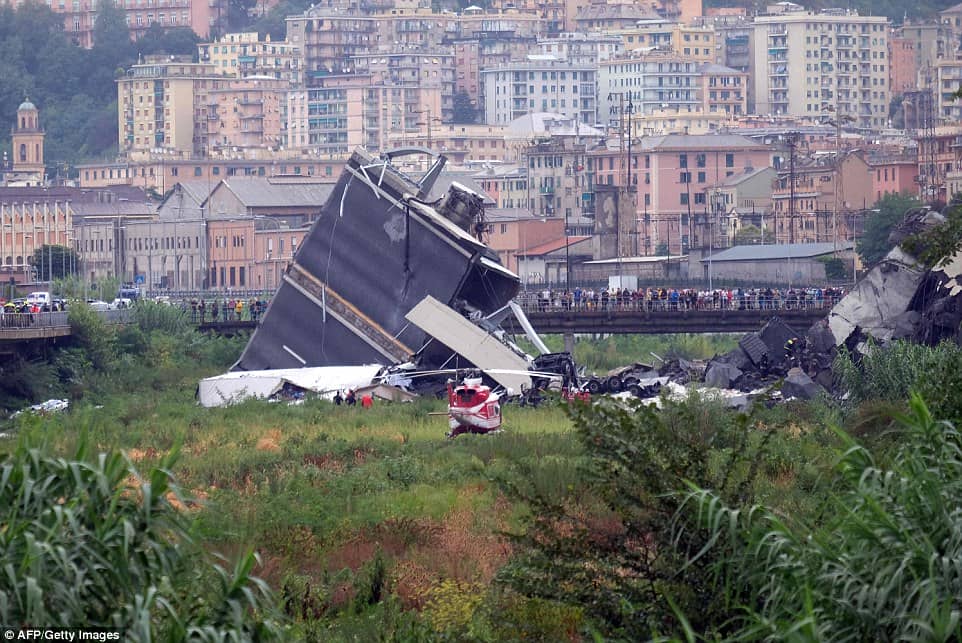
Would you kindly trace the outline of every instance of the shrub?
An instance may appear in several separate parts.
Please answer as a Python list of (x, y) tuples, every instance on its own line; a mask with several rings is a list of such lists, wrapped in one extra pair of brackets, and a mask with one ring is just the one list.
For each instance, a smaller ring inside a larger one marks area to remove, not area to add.
[(732, 637), (742, 640), (786, 640), (794, 637), (809, 640), (959, 640), (962, 634), (959, 618), (962, 600), (962, 434), (949, 422), (935, 421), (920, 397), (912, 395), (909, 415), (899, 418), (904, 428), (901, 443), (888, 469), (879, 466), (869, 451), (849, 440), (838, 467), (843, 488), (832, 503), (834, 517), (819, 529), (791, 528), (775, 511), (762, 505), (743, 510), (730, 507), (716, 492), (694, 487), (685, 506), (708, 536), (706, 546), (688, 561), (695, 565), (702, 556), (714, 553), (719, 588), (725, 588), (729, 605), (744, 612)]
[(841, 351), (833, 364), (833, 369), (839, 382), (850, 394), (851, 402), (860, 403), (869, 400), (907, 400), (913, 389), (926, 399), (935, 415), (958, 422), (962, 420), (962, 397), (958, 393), (962, 388), (962, 347), (948, 341), (933, 347), (905, 341), (895, 341), (885, 346), (871, 345), (857, 364), (850, 353)]
[(702, 546), (689, 532), (679, 539), (672, 539), (672, 525), (681, 500), (671, 492), (683, 487), (683, 480), (690, 477), (738, 502), (753, 497), (753, 484), (767, 437), (749, 430), (750, 417), (724, 411), (720, 406), (693, 397), (679, 404), (663, 398), (661, 412), (635, 401), (625, 404), (605, 398), (591, 405), (575, 404), (566, 407), (586, 452), (584, 469), (565, 492), (544, 493), (529, 482), (529, 468), (517, 462), (514, 475), (501, 480), (506, 492), (530, 505), (532, 514), (525, 532), (512, 535), (520, 553), (499, 573), (498, 580), (525, 596), (581, 609), (605, 635), (639, 641), (672, 625), (672, 600), (698, 614), (697, 625), (708, 628), (725, 620), (708, 574), (706, 559), (681, 571), (687, 552)]
[(128, 640), (239, 640), (279, 638), (280, 629), (272, 619), (272, 595), (266, 584), (250, 575), (257, 559), (253, 552), (241, 558), (231, 572), (209, 559), (191, 539), (186, 502), (169, 473), (175, 457), (170, 456), (143, 478), (119, 452), (91, 455), (83, 443), (71, 459), (54, 458), (24, 442), (0, 464), (0, 598), (0, 623), (27, 623), (37, 627), (113, 627), (125, 629)]

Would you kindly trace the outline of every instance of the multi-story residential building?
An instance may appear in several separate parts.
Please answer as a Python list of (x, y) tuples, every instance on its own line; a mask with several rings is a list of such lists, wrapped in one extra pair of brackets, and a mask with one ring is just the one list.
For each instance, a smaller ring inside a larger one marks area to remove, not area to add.
[[(501, 126), (456, 124), (433, 124), (429, 128), (426, 123), (414, 132), (391, 132), (388, 137), (389, 147), (424, 147), (441, 153), (448, 157), (450, 162), (460, 164), (467, 162), (501, 162), (517, 155), (517, 150), (511, 147), (505, 137), (505, 128)], [(498, 207), (523, 207), (510, 205), (498, 205)]]
[(919, 70), (916, 59), (915, 44), (912, 40), (903, 37), (896, 31), (889, 35), (889, 87), (893, 97), (915, 89)]
[(286, 129), (282, 134), (282, 144), (291, 150), (312, 150), (321, 157), (335, 157), (346, 158), (354, 148), (365, 144), (364, 102), (371, 80), (369, 76), (347, 75), (331, 75), (317, 79), (314, 87), (289, 91), (287, 95), (287, 108)]
[(154, 150), (163, 150), (184, 155), (199, 154), (207, 149), (208, 140), (209, 92), (226, 86), (228, 82), (224, 77), (216, 74), (213, 65), (192, 63), (190, 56), (147, 56), (145, 62), (135, 65), (117, 80), (118, 94), (118, 128), (121, 153), (128, 155), (146, 154)]
[(685, 25), (665, 20), (641, 20), (634, 27), (616, 32), (622, 39), (623, 46), (626, 51), (655, 48), (670, 51), (679, 56), (702, 62), (715, 62), (717, 57), (716, 48), (716, 37), (714, 29), (707, 27)]
[(208, 63), (214, 66), (216, 73), (237, 77), (260, 76), (286, 80), (295, 85), (301, 84), (300, 72), (298, 68), (299, 52), (286, 41), (272, 42), (268, 33), (264, 41), (258, 40), (258, 32), (227, 33), (214, 42), (197, 44), (200, 63)]
[(534, 38), (550, 33), (558, 33), (549, 29), (553, 26), (544, 18), (542, 11), (529, 13), (519, 11), (515, 9), (507, 9), (499, 12), (486, 12), (474, 10), (465, 10), (458, 17), (457, 38), (498, 38), (506, 36), (516, 36)]
[(483, 119), (483, 87), (480, 77), (481, 70), (507, 65), (511, 63), (525, 61), (527, 56), (536, 45), (537, 39), (533, 36), (521, 36), (510, 34), (484, 34), (467, 38), (451, 39), (448, 44), (454, 46), (455, 56), (456, 91), (466, 91), (474, 107), (478, 108)]
[(916, 134), (918, 142), (918, 170), (919, 194), (924, 202), (948, 202), (951, 196), (947, 180), (949, 175), (962, 172), (962, 126), (956, 124), (932, 127), (925, 127), (923, 122)]
[(658, 14), (640, 5), (629, 2), (608, 2), (604, 0), (591, 0), (589, 4), (580, 8), (574, 18), (576, 26), (575, 31), (585, 33), (595, 31), (602, 31), (609, 32), (633, 28), (641, 20), (651, 20), (659, 18)]
[(626, 185), (629, 171), (634, 188), (638, 227), (628, 232), (640, 238), (630, 244), (644, 254), (651, 254), (660, 247), (674, 254), (686, 252), (691, 248), (708, 247), (710, 230), (715, 236), (714, 247), (722, 247), (726, 229), (722, 221), (708, 219), (710, 196), (731, 177), (771, 166), (773, 151), (769, 145), (743, 136), (718, 134), (692, 135), (673, 134), (645, 137), (631, 147), (629, 167), (627, 146), (594, 149), (589, 155), (588, 182), (590, 191), (598, 184)]
[(840, 163), (833, 154), (816, 159), (805, 159), (796, 163), (794, 170), (795, 185), (793, 190), (791, 181), (793, 169), (782, 165), (773, 193), (773, 226), (777, 243), (810, 243), (843, 241), (852, 238), (853, 221), (852, 212), (862, 212), (875, 202), (872, 178), (869, 165), (858, 152), (843, 153)]
[(918, 171), (918, 160), (915, 154), (890, 154), (874, 154), (868, 157), (869, 170), (872, 177), (872, 189), (874, 196), (873, 204), (887, 195), (898, 194), (917, 194), (918, 186), (916, 179)]
[(539, 39), (535, 53), (552, 56), (575, 65), (581, 65), (596, 66), (601, 61), (617, 57), (624, 51), (622, 41), (615, 35), (599, 34), (562, 33), (556, 37)]
[(700, 75), (702, 103), (701, 112), (709, 114), (723, 114), (735, 117), (747, 114), (747, 96), (748, 74), (725, 66), (713, 63), (705, 63), (699, 69)]
[(644, 115), (659, 111), (694, 113), (700, 111), (703, 102), (701, 96), (701, 64), (668, 52), (643, 50), (630, 53), (623, 57), (599, 63), (598, 78), (599, 113), (607, 123), (613, 124), (619, 122), (629, 103), (633, 114)]
[(959, 97), (958, 93), (962, 87), (962, 59), (945, 59), (935, 64), (936, 88), (936, 119), (940, 122), (952, 123), (962, 121), (962, 101)]
[(235, 153), (241, 149), (252, 148), (277, 148), (282, 144), (281, 131), (281, 105), (287, 98), (289, 81), (269, 78), (232, 79), (219, 88), (208, 90), (206, 133), (209, 146), (207, 153), (228, 149)]
[(300, 14), (286, 17), (286, 42), (296, 49), (297, 68), (302, 72), (305, 85), (311, 86), (314, 78), (333, 73), (337, 74), (353, 72), (350, 61), (352, 56), (365, 54), (374, 50), (378, 43), (378, 19), (368, 15), (359, 15), (354, 12), (336, 10), (328, 7), (316, 6)]
[(831, 11), (812, 13), (797, 8), (778, 15), (756, 16), (754, 23), (754, 69), (751, 101), (755, 113), (817, 118), (830, 108), (839, 115), (853, 118), (855, 125), (866, 128), (881, 128), (886, 126), (889, 105), (887, 19), (883, 17), (862, 17), (853, 12)]
[[(356, 74), (369, 75), (373, 86), (383, 87), (386, 101), (379, 106), (382, 111), (387, 108), (389, 116), (393, 121), (399, 108), (408, 115), (415, 115), (415, 121), (424, 121), (436, 118), (443, 122), (451, 122), (453, 115), (453, 99), (455, 92), (455, 57), (449, 50), (431, 51), (413, 49), (404, 51), (382, 51), (351, 56), (350, 65)], [(408, 90), (403, 100), (399, 100), (401, 91)]]
[(934, 69), (937, 63), (941, 60), (952, 57), (958, 46), (955, 42), (953, 29), (949, 24), (927, 23), (914, 23), (906, 21), (898, 31), (899, 37), (911, 43), (915, 58), (914, 67), (917, 71), (916, 88), (921, 89), (934, 89), (935, 77)]
[(548, 218), (563, 217), (570, 234), (591, 234), (594, 214), (591, 201), (583, 195), (590, 192), (586, 170), (587, 153), (598, 145), (604, 139), (603, 132), (579, 123), (576, 119), (555, 114), (534, 114), (511, 123), (508, 138), (529, 142), (520, 149), (522, 161), (527, 167), (528, 202), (534, 215)]
[(484, 92), (484, 117), (487, 124), (507, 124), (526, 114), (537, 112), (548, 112), (564, 115), (586, 124), (598, 123), (597, 86), (597, 73), (595, 67), (574, 65), (549, 57), (543, 60), (530, 60), (525, 63), (513, 64), (482, 70), (481, 75)]
[[(115, 0), (115, 4), (124, 11), (126, 23), (130, 30), (131, 38), (137, 40), (155, 23), (163, 27), (189, 27), (201, 38), (206, 38), (221, 15), (227, 16), (226, 3), (222, 0), (209, 0), (202, 2), (192, 2), (188, 0)], [(65, 33), (79, 46), (90, 49), (94, 43), (94, 28), (99, 12), (99, 0), (49, 0), (46, 4), (52, 11), (63, 16)], [(16, 7), (26, 4), (27, 0), (0, 0), (0, 5), (10, 4)]]
[(511, 164), (503, 165), (496, 165), (492, 164), (485, 167), (473, 176), (475, 180), (485, 192), (495, 203), (495, 208), (507, 210), (529, 210), (529, 196), (526, 166), (519, 166)]
[(749, 71), (752, 65), (751, 44), (754, 28), (752, 22), (742, 12), (734, 15), (715, 15), (707, 16), (697, 19), (693, 24), (710, 27), (714, 30), (717, 56), (715, 62), (740, 71)]

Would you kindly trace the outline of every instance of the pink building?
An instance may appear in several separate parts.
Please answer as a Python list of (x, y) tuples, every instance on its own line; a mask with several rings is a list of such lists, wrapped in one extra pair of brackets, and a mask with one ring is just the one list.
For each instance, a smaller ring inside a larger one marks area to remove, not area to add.
[[(631, 148), (631, 182), (637, 191), (636, 199), (637, 227), (632, 233), (639, 239), (631, 245), (638, 248), (640, 254), (653, 254), (658, 247), (666, 247), (673, 253), (686, 252), (689, 247), (708, 246), (708, 233), (714, 226), (717, 242), (712, 245), (721, 246), (725, 235), (724, 225), (711, 226), (707, 216), (712, 194), (728, 177), (772, 165), (773, 149), (763, 143), (739, 135), (690, 135), (673, 134), (646, 138)], [(591, 152), (588, 168), (591, 183), (626, 184), (627, 170), (625, 166), (627, 151), (606, 149)]]
[(872, 193), (875, 197), (876, 202), (888, 194), (897, 194), (906, 193), (914, 195), (918, 194), (918, 185), (916, 181), (916, 176), (918, 172), (918, 164), (916, 158), (896, 155), (889, 155), (880, 157), (869, 159), (869, 167), (872, 180)]
[(892, 96), (899, 95), (916, 89), (918, 68), (913, 41), (899, 36), (891, 35), (888, 42), (889, 52), (889, 85)]
[(479, 40), (465, 40), (454, 43), (455, 57), (455, 92), (459, 93), (463, 91), (467, 93), (475, 107), (480, 106), (480, 78), (479, 73), (480, 67)]
[(207, 134), (211, 151), (223, 148), (277, 148), (281, 143), (281, 103), (286, 100), (288, 81), (276, 79), (237, 79), (224, 82), (220, 88), (209, 90), (208, 98)]

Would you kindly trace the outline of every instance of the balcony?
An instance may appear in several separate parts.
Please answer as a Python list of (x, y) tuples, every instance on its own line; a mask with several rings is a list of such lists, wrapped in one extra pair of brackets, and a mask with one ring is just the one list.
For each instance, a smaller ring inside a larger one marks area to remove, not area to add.
[(539, 193), (543, 195), (553, 195), (555, 192), (555, 188), (552, 186), (543, 186), (539, 188)]

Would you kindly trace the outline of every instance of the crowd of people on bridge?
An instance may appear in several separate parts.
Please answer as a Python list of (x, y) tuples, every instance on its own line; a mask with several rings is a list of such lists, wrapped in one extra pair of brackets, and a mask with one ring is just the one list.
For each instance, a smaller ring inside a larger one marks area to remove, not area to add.
[(547, 289), (522, 295), (523, 304), (527, 309), (541, 312), (558, 311), (620, 310), (659, 311), (815, 309), (834, 306), (846, 293), (843, 288), (811, 286), (795, 288), (725, 288), (707, 289), (666, 287), (614, 288), (585, 288), (577, 287), (571, 290), (555, 290)]
[(207, 300), (194, 298), (182, 301), (180, 307), (189, 312), (192, 323), (242, 321), (250, 321), (257, 322), (263, 314), (267, 307), (267, 301), (260, 298), (252, 298), (248, 300), (239, 297), (235, 298)]

